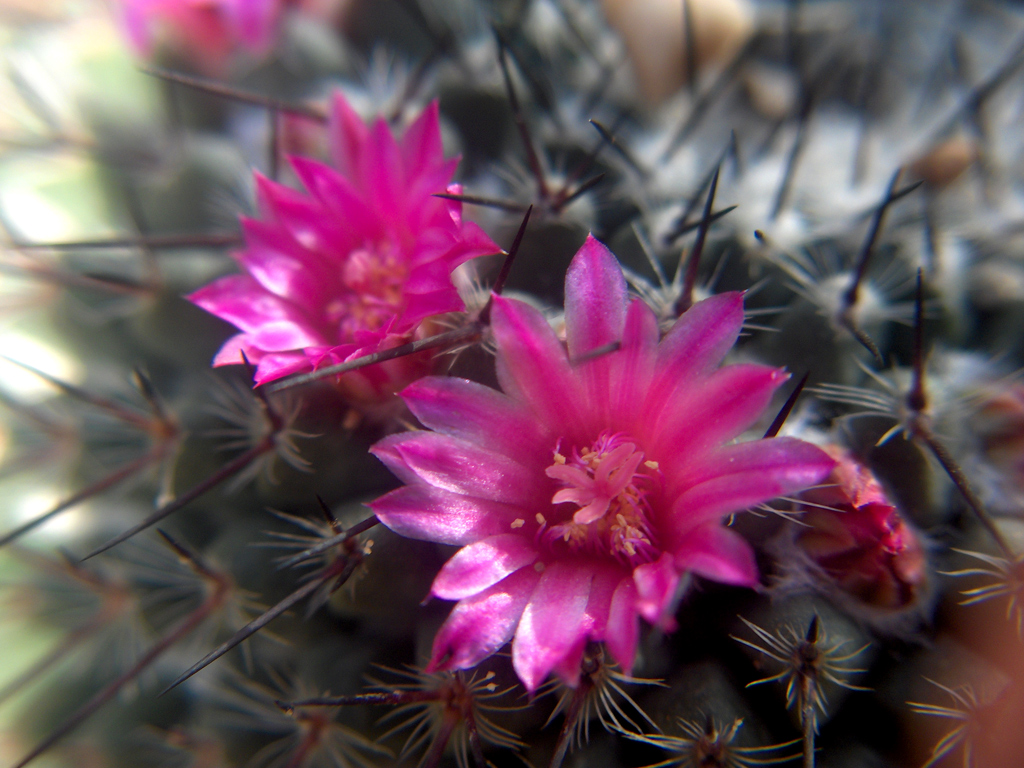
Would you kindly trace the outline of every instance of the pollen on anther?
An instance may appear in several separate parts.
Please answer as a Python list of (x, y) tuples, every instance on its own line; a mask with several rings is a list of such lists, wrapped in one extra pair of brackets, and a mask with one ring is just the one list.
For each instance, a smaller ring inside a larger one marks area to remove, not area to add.
[(553, 459), (554, 463), (564, 465), (566, 462), (566, 457), (558, 452), (554, 452)]
[(545, 516), (541, 513), (537, 513), (535, 517), (536, 521), (541, 525), (546, 525), (547, 522)]
[(659, 469), (659, 464), (657, 461), (649, 460), (644, 461), (644, 466), (650, 469), (655, 471)]
[(523, 527), (525, 524), (525, 520), (521, 518), (517, 518), (511, 522), (510, 527), (513, 529), (517, 529)]

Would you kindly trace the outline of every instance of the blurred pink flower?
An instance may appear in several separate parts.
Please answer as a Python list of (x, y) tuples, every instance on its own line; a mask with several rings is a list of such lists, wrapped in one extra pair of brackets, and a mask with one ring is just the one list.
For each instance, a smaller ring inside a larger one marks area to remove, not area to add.
[[(245, 272), (224, 277), (190, 295), (189, 300), (242, 330), (219, 350), (214, 365), (239, 364), (242, 352), (256, 367), (256, 384), (334, 364), (405, 343), (428, 331), (423, 322), (440, 314), (466, 309), (449, 277), (454, 269), (469, 259), (502, 251), (477, 225), (461, 221), (461, 203), (432, 196), (438, 192), (459, 190), (448, 185), (459, 159), (444, 159), (436, 101), (430, 104), (397, 142), (383, 118), (367, 126), (339, 93), (334, 98), (329, 129), (334, 168), (299, 156), (290, 160), (308, 195), (256, 175), (260, 219), (242, 219), (246, 248), (233, 255)], [(375, 403), (429, 371), (429, 358), (421, 355), (372, 366), (341, 376), (341, 386), (354, 402)]]
[[(760, 578), (748, 542), (721, 524), (723, 516), (818, 483), (835, 462), (813, 445), (790, 437), (730, 443), (756, 421), (787, 374), (778, 369), (753, 364), (718, 366), (737, 338), (743, 319), (742, 294), (729, 292), (698, 303), (659, 342), (658, 318), (640, 299), (628, 303), (622, 270), (606, 247), (589, 237), (569, 268), (566, 280), (566, 348), (539, 312), (521, 302), (494, 297), (492, 322), (501, 392), (457, 378), (424, 378), (401, 393), (410, 410), (428, 430), (389, 436), (372, 450), (407, 485), (370, 504), (382, 523), (404, 536), (463, 546), (442, 569), (431, 586), (434, 597), (459, 601), (434, 641), (431, 669), (471, 668), (513, 638), (512, 660), (520, 680), (533, 692), (552, 670), (572, 686), (578, 681), (581, 656), (587, 641), (603, 641), (616, 661), (630, 671), (640, 630), (637, 616), (668, 630), (675, 626), (671, 614), (681, 575), (688, 572), (729, 584), (755, 586)], [(587, 357), (614, 342), (622, 342), (618, 351)]]
[(149, 55), (157, 42), (167, 43), (181, 52), (196, 55), (201, 70), (220, 70), (228, 56), (236, 49), (241, 48), (258, 55), (264, 55), (274, 43), (283, 10), (293, 0), (122, 0), (122, 14), (131, 44), (141, 55)]

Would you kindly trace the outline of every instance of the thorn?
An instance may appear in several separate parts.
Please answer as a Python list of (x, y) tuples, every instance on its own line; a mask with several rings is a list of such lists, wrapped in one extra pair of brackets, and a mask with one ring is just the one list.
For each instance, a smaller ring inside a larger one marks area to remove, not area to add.
[(342, 363), (282, 379), (273, 384), (266, 385), (267, 391), (271, 394), (325, 378), (338, 375), (367, 366), (431, 349), (455, 345), (480, 338), (483, 329), (479, 323), (470, 323), (463, 327), (358, 358)]
[(661, 157), (661, 162), (668, 162), (689, 137), (706, 114), (710, 105), (723, 94), (734, 79), (740, 68), (749, 55), (758, 38), (755, 34), (747, 41), (727, 67), (709, 88), (697, 98), (689, 115), (667, 146)]
[[(666, 240), (671, 239), (669, 244), (679, 238), (699, 228), (702, 222), (702, 218), (681, 226), (674, 230), (670, 235), (666, 236)], [(731, 205), (712, 214), (710, 218), (710, 223), (714, 223), (735, 210), (740, 206), (736, 205)]]
[(797, 132), (787, 158), (785, 169), (770, 214), (770, 220), (775, 221), (787, 201), (800, 157), (806, 142), (808, 126), (815, 102), (815, 88), (807, 87), (803, 97), (798, 115)]
[(595, 184), (606, 175), (602, 172), (576, 188), (572, 193), (568, 190), (593, 166), (602, 149), (609, 144), (610, 135), (599, 132), (600, 140), (578, 165), (573, 170), (567, 177), (564, 183), (551, 202), (551, 209), (557, 213)]
[(273, 620), (313, 593), (329, 580), (338, 574), (328, 573), (301, 586), (257, 618), (240, 629), (231, 637), (187, 670), (157, 696), (163, 696), (262, 629)]
[(22, 263), (0, 263), (0, 271), (7, 273), (28, 277), (60, 286), (76, 288), (84, 288), (117, 294), (136, 295), (154, 295), (158, 289), (154, 283), (126, 281), (116, 277), (100, 277), (69, 272), (57, 269), (52, 269), (37, 262), (30, 260)]
[(577, 366), (581, 364), (615, 352), (621, 349), (622, 343), (620, 340), (616, 340), (597, 347), (579, 356), (569, 360), (570, 366)]
[(270, 435), (259, 443), (226, 464), (217, 471), (172, 501), (156, 510), (138, 524), (109, 540), (83, 557), (83, 561), (105, 552), (159, 522), (242, 470), (261, 455), (273, 449), (274, 445), (273, 435)]
[(53, 730), (26, 755), (19, 760), (13, 768), (22, 768), (46, 752), (94, 714), (141, 674), (173, 645), (188, 636), (222, 605), (229, 588), (230, 581), (216, 573), (216, 586), (196, 609), (146, 651), (133, 666), (103, 688)]
[(966, 475), (945, 446), (932, 431), (924, 412), (927, 406), (927, 398), (925, 390), (925, 364), (923, 346), (923, 292), (922, 271), (919, 267), (916, 274), (913, 377), (911, 388), (906, 397), (907, 406), (910, 411), (908, 431), (912, 436), (923, 443), (941, 465), (981, 524), (988, 532), (1008, 562), (1015, 562), (1017, 556), (986, 510), (981, 500), (974, 491)]
[(717, 189), (721, 167), (719, 163), (712, 177), (703, 212), (697, 232), (695, 243), (689, 255), (681, 294), (676, 303), (675, 309), (677, 316), (681, 315), (693, 305), (693, 292), (696, 284), (699, 265), (708, 232), (712, 221), (711, 213)]
[(820, 620), (818, 614), (815, 613), (810, 622), (805, 637), (806, 642), (813, 644), (817, 644), (820, 638)]
[[(559, 194), (556, 198), (557, 204), (553, 203), (551, 209), (557, 213), (582, 196), (600, 183), (605, 178), (606, 173), (602, 172), (592, 177), (585, 182), (579, 185), (575, 190), (563, 197)], [(567, 186), (564, 190), (568, 190)]]
[(479, 314), (477, 322), (484, 326), (489, 325), (493, 296), (501, 294), (521, 245), (532, 211), (532, 205), (527, 208), (526, 212), (511, 246), (507, 253), (500, 270), (491, 289), (491, 296)]
[(96, 482), (79, 491), (58, 504), (46, 512), (24, 523), (0, 537), (0, 548), (62, 513), (76, 506), (86, 500), (119, 484), (157, 460), (162, 457), (162, 451), (154, 450), (128, 463)]
[(856, 323), (853, 313), (859, 298), (859, 289), (866, 275), (870, 260), (888, 208), (895, 202), (919, 188), (921, 181), (896, 192), (896, 187), (902, 173), (902, 168), (898, 168), (891, 178), (884, 199), (876, 209), (869, 230), (858, 257), (857, 268), (850, 286), (844, 294), (839, 316), (840, 324), (847, 328), (856, 339), (872, 353), (879, 365), (883, 365), (884, 361), (876, 344)]
[(296, 104), (240, 90), (224, 84), (165, 69), (143, 65), (137, 65), (142, 72), (163, 80), (179, 84), (228, 99), (264, 107), (269, 109), (302, 116), (315, 121), (324, 123), (328, 122), (328, 113), (321, 108), (310, 105)]
[(839, 324), (851, 334), (857, 342), (861, 344), (873, 357), (876, 363), (880, 366), (884, 365), (884, 360), (880, 350), (872, 338), (858, 326), (852, 318), (852, 313), (844, 313), (839, 318)]
[(671, 245), (685, 230), (689, 226), (687, 222), (700, 203), (701, 197), (708, 188), (729, 155), (731, 148), (729, 144), (725, 146), (715, 162), (705, 175), (693, 196), (688, 200), (686, 206), (676, 219), (672, 229), (664, 240), (664, 245)]
[(693, 24), (692, 10), (690, 4), (690, 0), (683, 0), (682, 7), (683, 37), (686, 55), (684, 61), (686, 82), (689, 93), (694, 97), (697, 93), (697, 80), (696, 31)]
[(1017, 69), (1024, 65), (1024, 35), (1021, 35), (1013, 46), (1010, 54), (1003, 64), (973, 88), (969, 92), (961, 104), (953, 112), (932, 134), (933, 139), (925, 144), (931, 144), (953, 131), (961, 120), (966, 116), (975, 114), (992, 94), (1013, 76)]
[(764, 438), (773, 438), (777, 436), (796, 404), (809, 378), (809, 370), (803, 376), (787, 399), (783, 406), (764, 435)]
[(334, 547), (344, 543), (345, 541), (363, 533), (377, 525), (380, 520), (374, 515), (332, 537), (328, 538), (280, 563), (279, 569), (285, 569), (296, 565), (319, 555)]
[(646, 178), (650, 175), (646, 170), (642, 168), (638, 162), (632, 155), (615, 137), (603, 124), (593, 118), (588, 121), (598, 132), (604, 141), (613, 148), (634, 171), (642, 178)]
[(474, 205), (478, 205), (495, 208), (512, 212), (523, 213), (528, 206), (509, 201), (506, 201), (474, 195), (449, 193), (435, 193), (431, 196), (457, 201)]
[(499, 62), (514, 120), (526, 153), (529, 166), (536, 179), (539, 197), (543, 200), (549, 200), (549, 194), (540, 160), (532, 141), (530, 132), (512, 82), (508, 65), (508, 45), (497, 28), (493, 28), (499, 50)]
[(907, 406), (915, 413), (923, 413), (927, 407), (927, 399), (924, 382), (925, 376), (925, 369), (923, 343), (923, 290), (922, 271), (919, 267), (916, 276), (914, 329), (913, 366), (913, 375), (911, 388), (907, 396)]
[(245, 241), (240, 234), (224, 233), (205, 234), (143, 235), (130, 237), (46, 243), (27, 243), (19, 242), (13, 243), (13, 247), (23, 251), (44, 250), (83, 250), (133, 247), (143, 249), (168, 249), (190, 247), (228, 247), (241, 244)]
[(316, 498), (321, 511), (326, 521), (336, 533), (340, 532), (340, 526), (337, 519), (329, 506), (319, 494), (316, 494)]
[(511, 270), (512, 265), (517, 255), (522, 243), (532, 211), (532, 205), (527, 208), (520, 226), (515, 236), (512, 244), (508, 252), (493, 286), (491, 291), (495, 295), (500, 295), (503, 289)]
[(151, 424), (151, 418), (117, 401), (99, 395), (95, 395), (80, 387), (65, 381), (16, 359), (0, 354), (1, 359), (34, 374), (70, 397), (96, 407), (126, 423), (130, 424), (144, 431), (149, 431)]
[(170, 418), (164, 407), (161, 399), (157, 393), (149, 376), (142, 368), (135, 366), (132, 372), (133, 380), (141, 395), (150, 407), (154, 415), (160, 422), (165, 424), (170, 422)]

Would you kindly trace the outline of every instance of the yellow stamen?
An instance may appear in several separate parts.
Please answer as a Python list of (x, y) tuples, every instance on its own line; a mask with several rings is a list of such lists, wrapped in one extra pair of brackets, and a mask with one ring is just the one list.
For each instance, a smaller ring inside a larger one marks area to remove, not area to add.
[(525, 520), (521, 518), (518, 518), (511, 522), (510, 527), (513, 529), (517, 529), (523, 527), (525, 524)]

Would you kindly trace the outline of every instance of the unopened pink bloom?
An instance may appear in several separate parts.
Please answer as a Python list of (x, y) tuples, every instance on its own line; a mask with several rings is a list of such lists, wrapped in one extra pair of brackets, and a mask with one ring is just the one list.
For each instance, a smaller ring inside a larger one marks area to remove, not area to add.
[(795, 544), (836, 586), (868, 607), (885, 610), (903, 609), (917, 602), (926, 588), (928, 575), (924, 548), (918, 535), (889, 500), (871, 470), (843, 449), (833, 445), (824, 448), (838, 463), (821, 487), (803, 493), (800, 497), (819, 506), (807, 507), (795, 532)]
[[(245, 272), (222, 278), (192, 294), (189, 300), (238, 327), (242, 332), (227, 341), (215, 358), (214, 365), (239, 364), (242, 353), (255, 365), (257, 384), (404, 344), (422, 332), (425, 319), (465, 308), (450, 278), (452, 270), (470, 259), (501, 250), (477, 225), (461, 221), (461, 203), (433, 196), (458, 186), (448, 186), (459, 159), (444, 158), (436, 102), (430, 105), (397, 142), (383, 117), (366, 126), (339, 93), (333, 100), (330, 136), (334, 167), (295, 156), (290, 163), (309, 194), (303, 194), (256, 174), (261, 219), (242, 219), (246, 248), (233, 255)], [(427, 372), (422, 359), (405, 358), (342, 376), (343, 384), (355, 401), (374, 402)]]
[[(640, 617), (669, 630), (674, 623), (670, 613), (683, 572), (730, 584), (754, 586), (760, 579), (750, 545), (721, 523), (724, 516), (819, 482), (835, 463), (817, 447), (791, 437), (731, 443), (756, 421), (787, 374), (778, 369), (753, 364), (718, 366), (737, 338), (744, 317), (741, 293), (722, 294), (695, 304), (661, 340), (656, 315), (641, 300), (628, 301), (623, 273), (609, 250), (590, 237), (570, 265), (566, 280), (566, 344), (561, 343), (540, 313), (522, 302), (495, 297), (491, 315), (501, 392), (457, 378), (424, 378), (401, 393), (410, 410), (428, 430), (389, 436), (372, 449), (406, 485), (370, 504), (382, 522), (400, 535), (462, 546), (432, 583), (433, 596), (458, 602), (434, 641), (431, 669), (471, 668), (513, 638), (512, 663), (525, 686), (533, 692), (553, 670), (572, 686), (578, 681), (580, 659), (587, 641), (603, 641), (616, 661), (628, 671), (633, 665)], [(618, 351), (587, 357), (614, 342), (622, 342)]]

